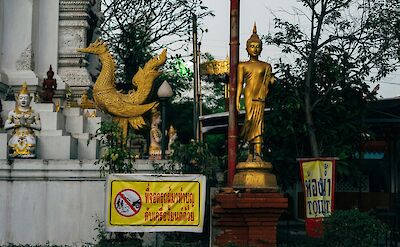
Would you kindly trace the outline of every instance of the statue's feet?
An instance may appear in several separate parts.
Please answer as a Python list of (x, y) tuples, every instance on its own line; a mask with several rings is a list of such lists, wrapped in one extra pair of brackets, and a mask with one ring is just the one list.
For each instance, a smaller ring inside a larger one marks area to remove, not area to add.
[(249, 154), (247, 159), (246, 162), (253, 162), (253, 155), (251, 154)]
[(260, 155), (258, 154), (257, 153), (254, 157), (254, 161), (257, 162), (262, 162), (263, 161)]

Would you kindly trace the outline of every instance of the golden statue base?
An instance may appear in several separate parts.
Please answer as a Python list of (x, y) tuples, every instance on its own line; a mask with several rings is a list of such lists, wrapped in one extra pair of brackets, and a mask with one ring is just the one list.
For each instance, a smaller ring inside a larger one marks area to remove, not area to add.
[(236, 167), (237, 170), (233, 182), (233, 188), (261, 188), (265, 189), (278, 190), (278, 186), (276, 180), (276, 176), (270, 172), (273, 168), (272, 163), (268, 162), (260, 161), (248, 161), (246, 162), (239, 162)]

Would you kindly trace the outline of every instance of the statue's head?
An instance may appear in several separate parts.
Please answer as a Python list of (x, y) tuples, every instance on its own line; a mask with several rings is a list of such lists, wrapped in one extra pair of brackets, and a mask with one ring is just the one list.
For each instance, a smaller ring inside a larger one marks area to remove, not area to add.
[(18, 106), (23, 107), (29, 107), (31, 102), (31, 97), (28, 92), (27, 87), (27, 85), (25, 81), (22, 85), (22, 87), (18, 95), (16, 101), (17, 99)]
[(262, 42), (259, 37), (257, 33), (256, 23), (255, 25), (254, 23), (253, 32), (249, 39), (247, 40), (246, 45), (246, 49), (249, 55), (252, 56), (259, 56), (262, 50)]
[(177, 132), (177, 130), (171, 125), (169, 129), (168, 134), (169, 138), (176, 136)]
[(160, 111), (159, 111), (155, 108), (153, 108), (152, 111), (152, 124), (159, 124), (161, 121), (161, 115)]
[(96, 54), (98, 55), (107, 52), (108, 50), (107, 46), (105, 42), (98, 39), (95, 42), (91, 43), (88, 47), (84, 48), (77, 49), (78, 52), (87, 53)]

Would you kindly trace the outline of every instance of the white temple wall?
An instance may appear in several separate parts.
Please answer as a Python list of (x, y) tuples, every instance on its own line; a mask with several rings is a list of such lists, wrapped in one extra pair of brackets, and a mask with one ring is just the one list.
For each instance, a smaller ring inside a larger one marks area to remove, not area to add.
[[(47, 246), (57, 245), (62, 246), (87, 246), (87, 243), (93, 243), (99, 240), (97, 238), (99, 222), (104, 220), (105, 192), (105, 179), (100, 177), (99, 167), (94, 165), (94, 160), (53, 160), (31, 159), (16, 159), (10, 164), (5, 159), (0, 159), (0, 246), (5, 246), (9, 244), (20, 245), (28, 244), (32, 246), (38, 245)], [(136, 160), (134, 167), (137, 173), (154, 173), (153, 160)], [(145, 233), (143, 246), (155, 246), (155, 233)], [(167, 160), (155, 161), (160, 165), (164, 166), (168, 165)]]
[(98, 232), (94, 229), (99, 226), (96, 220), (104, 219), (104, 179), (100, 178), (98, 168), (93, 165), (93, 161), (84, 162), (76, 160), (55, 161), (35, 160), (15, 160), (11, 166), (7, 164), (6, 160), (0, 160), (0, 246), (4, 246), (10, 243), (16, 244), (43, 245), (55, 245), (81, 246), (86, 243), (95, 241)]
[(32, 70), (34, 66), (33, 61), (32, 33), (33, 17), (33, 0), (15, 0), (11, 1), (2, 1), (4, 11), (3, 14), (3, 23), (1, 51), (2, 52), (0, 73), (2, 74), (2, 82), (12, 86), (21, 85), (25, 80), (29, 86), (30, 85), (37, 86), (38, 80), (35, 74)]

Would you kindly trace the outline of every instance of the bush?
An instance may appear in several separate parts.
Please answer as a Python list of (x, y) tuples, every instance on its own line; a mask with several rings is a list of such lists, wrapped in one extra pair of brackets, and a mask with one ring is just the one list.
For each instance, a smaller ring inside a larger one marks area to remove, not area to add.
[(340, 210), (336, 211), (324, 221), (324, 241), (326, 246), (339, 247), (363, 247), (376, 246), (380, 240), (384, 238), (388, 229), (386, 225), (382, 223), (372, 216), (367, 213), (354, 209), (352, 210)]

